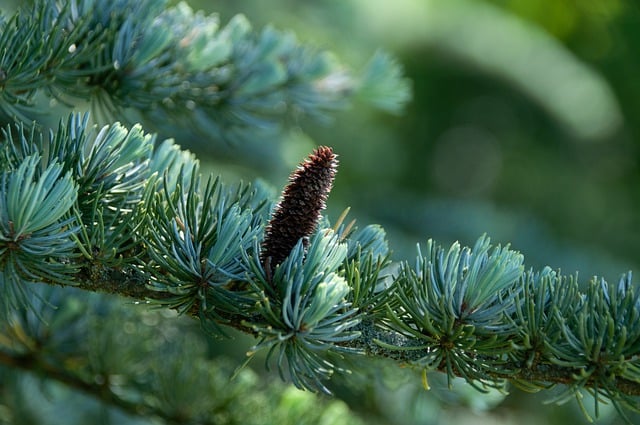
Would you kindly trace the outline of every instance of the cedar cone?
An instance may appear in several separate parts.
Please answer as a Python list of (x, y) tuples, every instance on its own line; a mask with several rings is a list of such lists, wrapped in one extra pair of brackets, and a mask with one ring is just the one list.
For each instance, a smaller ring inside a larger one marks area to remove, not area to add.
[(337, 169), (338, 161), (331, 147), (320, 146), (302, 162), (290, 176), (288, 185), (284, 188), (280, 201), (276, 206), (269, 222), (266, 227), (260, 259), (265, 270), (269, 273), (288, 256), (298, 241), (302, 238), (306, 238), (314, 232), (319, 220), (327, 198), (332, 186)]

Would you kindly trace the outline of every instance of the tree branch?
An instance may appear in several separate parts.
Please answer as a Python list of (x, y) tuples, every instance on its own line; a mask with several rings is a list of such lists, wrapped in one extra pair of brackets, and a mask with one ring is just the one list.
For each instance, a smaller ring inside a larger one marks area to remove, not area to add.
[(27, 371), (63, 384), (69, 387), (110, 405), (116, 407), (129, 414), (139, 416), (156, 416), (162, 418), (171, 424), (183, 424), (185, 418), (173, 418), (158, 409), (154, 409), (147, 404), (133, 402), (122, 398), (112, 391), (108, 376), (96, 377), (92, 380), (85, 380), (63, 368), (59, 368), (55, 365), (42, 359), (35, 353), (30, 353), (26, 355), (14, 356), (0, 350), (0, 363), (11, 368)]
[[(101, 267), (97, 270), (85, 265), (77, 276), (77, 288), (90, 291), (103, 292), (127, 297), (142, 302), (164, 300), (171, 295), (148, 289), (148, 282), (137, 268), (128, 266), (120, 269)], [(375, 323), (362, 324), (361, 336), (342, 345), (361, 353), (369, 357), (390, 359), (401, 365), (414, 363), (428, 355), (434, 348), (405, 350), (395, 350), (386, 348), (376, 341), (398, 344), (398, 335), (393, 332), (383, 331)], [(517, 380), (543, 384), (571, 385), (583, 369), (562, 366), (546, 361), (538, 361), (529, 368), (523, 362), (511, 361), (500, 362), (500, 367), (507, 372), (491, 371), (487, 374), (497, 380)], [(259, 333), (252, 327), (247, 325), (247, 318), (239, 315), (221, 313), (220, 324), (257, 337)], [(640, 396), (640, 382), (622, 378), (615, 378), (615, 387), (621, 392), (629, 396)], [(590, 387), (597, 383), (597, 376), (586, 379), (585, 386)], [(441, 363), (435, 370), (445, 373), (449, 372), (446, 363)], [(188, 314), (194, 317), (199, 317), (197, 305)], [(481, 355), (475, 358), (479, 365), (484, 362)], [(460, 370), (452, 369), (457, 376), (464, 377)]]

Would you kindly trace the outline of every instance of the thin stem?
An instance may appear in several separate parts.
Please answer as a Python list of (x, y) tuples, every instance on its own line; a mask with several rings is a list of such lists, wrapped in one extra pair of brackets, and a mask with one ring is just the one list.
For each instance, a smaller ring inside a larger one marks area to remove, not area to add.
[[(96, 273), (85, 267), (78, 277), (78, 287), (85, 290), (106, 292), (121, 295), (143, 301), (162, 299), (169, 296), (169, 294), (148, 289), (143, 274), (135, 268), (127, 267), (115, 269), (100, 268), (99, 279), (91, 278)], [(501, 367), (510, 373), (503, 373), (487, 371), (487, 375), (496, 379), (519, 380), (534, 382), (543, 382), (551, 384), (569, 384), (575, 381), (574, 375), (580, 371), (578, 369), (565, 367), (549, 363), (540, 362), (533, 368), (528, 368), (514, 361), (505, 361)], [(352, 348), (358, 349), (370, 357), (380, 357), (390, 359), (400, 363), (405, 363), (414, 361), (428, 354), (426, 350), (414, 350), (410, 351), (385, 349), (379, 346), (368, 333), (363, 333), (359, 338), (344, 344)], [(225, 325), (256, 337), (256, 330), (246, 324), (248, 318), (235, 315), (226, 315), (222, 313), (220, 324)], [(640, 383), (617, 377), (616, 386), (620, 392), (630, 396), (640, 396)], [(198, 317), (198, 304), (188, 313), (194, 317)], [(594, 384), (596, 379), (590, 378), (587, 382), (587, 386)], [(439, 371), (446, 372), (446, 366), (441, 365)], [(384, 338), (384, 334), (377, 333), (375, 337)], [(389, 332), (386, 336), (391, 338), (393, 333)], [(460, 371), (453, 370), (458, 375)]]
[(0, 363), (11, 368), (24, 370), (64, 384), (68, 387), (72, 388), (110, 405), (116, 407), (129, 414), (141, 416), (157, 416), (161, 417), (170, 423), (178, 424), (182, 422), (177, 418), (172, 418), (160, 411), (153, 409), (147, 405), (131, 402), (121, 398), (111, 391), (108, 377), (102, 380), (87, 381), (63, 369), (58, 368), (54, 365), (49, 363), (38, 357), (36, 353), (30, 353), (26, 355), (14, 356), (0, 350)]

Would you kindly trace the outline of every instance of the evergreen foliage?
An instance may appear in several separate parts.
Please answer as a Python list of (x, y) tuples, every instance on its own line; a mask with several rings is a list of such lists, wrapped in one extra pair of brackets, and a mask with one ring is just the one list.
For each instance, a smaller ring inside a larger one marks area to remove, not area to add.
[(269, 27), (260, 32), (253, 30), (246, 18), (239, 14), (222, 28), (217, 17), (196, 13), (183, 2), (170, 8), (165, 0), (72, 1), (63, 3), (39, 0), (2, 23), (2, 38), (0, 42), (5, 52), (0, 61), (1, 106), (0, 115), (5, 122), (12, 122), (14, 117), (26, 122), (47, 107), (38, 102), (39, 93), (72, 106), (80, 101), (91, 100), (95, 114), (108, 122), (125, 110), (135, 113), (141, 120), (157, 127), (179, 123), (180, 127), (193, 127), (207, 133), (209, 138), (238, 141), (256, 133), (277, 129), (287, 117), (306, 115), (325, 120), (329, 113), (344, 108), (350, 97), (358, 95), (385, 110), (397, 111), (409, 96), (408, 88), (392, 58), (383, 53), (376, 53), (360, 76), (353, 75), (330, 54), (297, 42), (294, 36)]
[[(8, 122), (0, 148), (0, 361), (6, 366), (33, 371), (92, 394), (130, 413), (157, 416), (169, 423), (216, 423), (216, 402), (210, 394), (248, 391), (243, 380), (253, 378), (244, 370), (228, 387), (213, 364), (184, 362), (201, 350), (169, 325), (160, 343), (140, 353), (112, 340), (126, 337), (128, 327), (144, 327), (126, 313), (98, 300), (91, 314), (85, 304), (74, 304), (43, 284), (68, 285), (82, 289), (124, 295), (140, 303), (160, 305), (197, 318), (208, 332), (220, 334), (233, 327), (258, 338), (250, 354), (266, 351), (267, 363), (300, 388), (330, 393), (330, 379), (335, 373), (359, 372), (346, 361), (365, 356), (387, 358), (423, 371), (442, 371), (450, 379), (461, 376), (478, 390), (503, 389), (508, 381), (535, 392), (561, 383), (566, 390), (557, 400), (591, 391), (597, 404), (607, 399), (624, 415), (626, 410), (640, 410), (640, 337), (638, 292), (627, 273), (616, 286), (596, 277), (582, 291), (576, 278), (546, 268), (541, 271), (525, 269), (523, 255), (482, 235), (473, 247), (443, 247), (431, 239), (419, 246), (415, 260), (392, 260), (382, 227), (344, 225), (342, 218), (332, 226), (325, 220), (303, 233), (283, 260), (267, 265), (264, 238), (273, 199), (257, 185), (229, 185), (214, 177), (201, 177), (197, 159), (168, 140), (159, 143), (139, 125), (110, 124), (97, 129), (89, 124), (88, 115), (72, 114), (50, 135), (23, 123), (40, 112), (38, 93), (70, 103), (88, 99), (108, 118), (126, 109), (134, 109), (145, 122), (175, 122), (184, 127), (194, 124), (228, 141), (278, 124), (287, 114), (302, 113), (319, 117), (340, 107), (360, 88), (372, 104), (394, 111), (406, 101), (408, 89), (392, 59), (376, 54), (362, 80), (347, 74), (325, 54), (299, 44), (291, 36), (269, 28), (257, 34), (241, 16), (221, 28), (215, 18), (192, 12), (184, 3), (170, 8), (164, 2), (116, 0), (72, 1), (62, 8), (55, 1), (41, 1), (4, 22), (0, 39), (2, 90), (0, 109)], [(315, 224), (331, 183), (323, 173), (309, 184), (322, 186), (309, 210), (295, 211)], [(115, 329), (101, 329), (97, 323), (105, 316), (124, 316)], [(122, 350), (108, 357), (113, 363), (101, 363), (100, 352)], [(273, 221), (267, 235), (279, 237)], [(169, 373), (153, 373), (171, 363)], [(332, 181), (335, 167), (332, 156), (329, 166)], [(317, 151), (301, 167), (317, 160)], [(175, 356), (180, 362), (166, 362), (165, 356)], [(90, 364), (79, 364), (76, 358), (89, 358)]]
[(101, 414), (105, 422), (121, 423), (214, 424), (253, 424), (276, 423), (280, 424), (321, 423), (344, 424), (361, 423), (349, 413), (344, 403), (334, 400), (318, 400), (309, 393), (288, 390), (278, 381), (262, 385), (257, 375), (248, 368), (238, 371), (233, 378), (235, 366), (227, 361), (208, 359), (206, 337), (170, 311), (143, 309), (117, 302), (110, 297), (77, 290), (60, 291), (50, 285), (33, 288), (39, 294), (31, 309), (15, 309), (8, 322), (3, 322), (0, 334), (0, 360), (5, 367), (0, 368), (0, 423), (58, 424), (63, 423), (94, 423), (104, 409), (92, 402), (91, 396), (117, 409)]

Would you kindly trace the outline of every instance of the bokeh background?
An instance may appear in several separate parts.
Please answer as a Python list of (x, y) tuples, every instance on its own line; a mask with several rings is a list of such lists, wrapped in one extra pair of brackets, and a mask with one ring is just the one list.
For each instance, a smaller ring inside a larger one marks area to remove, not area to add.
[(497, 242), (506, 243), (523, 252), (532, 268), (548, 265), (568, 273), (578, 271), (584, 280), (595, 274), (614, 280), (639, 263), (638, 159), (640, 84), (637, 80), (640, 11), (635, 3), (612, 0), (579, 2), (526, 0), (510, 1), (402, 0), (391, 2), (365, 0), (327, 1), (245, 1), (193, 2), (194, 6), (219, 11), (223, 22), (241, 11), (257, 26), (269, 24), (294, 31), (299, 38), (335, 52), (345, 62), (357, 69), (379, 47), (398, 57), (413, 85), (413, 99), (404, 113), (394, 117), (355, 105), (327, 125), (300, 122), (301, 132), (280, 141), (281, 170), (271, 166), (268, 178), (275, 185), (284, 183), (289, 169), (317, 144), (330, 144), (339, 153), (342, 164), (330, 204), (333, 214), (349, 205), (360, 222), (379, 222), (386, 227), (397, 257), (413, 256), (415, 242), (433, 237), (445, 243), (457, 240), (469, 244), (485, 231)]
[[(537, 269), (547, 265), (587, 282), (594, 274), (614, 282), (627, 270), (640, 271), (640, 50), (640, 5), (633, 0), (216, 0), (188, 0), (192, 8), (219, 13), (223, 24), (236, 14), (242, 12), (257, 29), (269, 24), (295, 33), (298, 39), (334, 52), (341, 61), (358, 70), (380, 48), (396, 56), (412, 83), (413, 99), (402, 113), (393, 116), (356, 103), (323, 124), (301, 118), (290, 131), (276, 139), (250, 141), (250, 145), (219, 143), (176, 130), (163, 135), (196, 152), (207, 170), (224, 176), (227, 181), (260, 179), (277, 189), (285, 184), (290, 171), (317, 145), (332, 145), (342, 162), (326, 213), (332, 221), (348, 206), (359, 224), (379, 223), (386, 229), (395, 260), (413, 259), (416, 243), (432, 238), (445, 245), (457, 241), (470, 246), (483, 233), (524, 253), (527, 266)], [(529, 395), (512, 388), (508, 397), (497, 394), (481, 395), (460, 380), (451, 391), (438, 373), (429, 376), (431, 391), (423, 390), (419, 374), (377, 361), (363, 372), (334, 383), (335, 394), (368, 424), (544, 424), (589, 423), (573, 400), (561, 406), (544, 403), (558, 392)], [(233, 342), (209, 341), (211, 351), (240, 363), (252, 342), (239, 335)], [(599, 424), (622, 424), (613, 407), (601, 406)], [(260, 362), (255, 362), (256, 372), (266, 374)], [(266, 380), (279, 378), (263, 375)]]
[[(596, 274), (614, 282), (627, 270), (640, 270), (640, 170), (638, 166), (640, 134), (640, 7), (638, 2), (617, 0), (391, 0), (262, 1), (258, 0), (231, 0), (212, 3), (192, 1), (191, 5), (220, 13), (223, 22), (237, 13), (244, 13), (255, 26), (271, 24), (282, 29), (292, 29), (299, 38), (335, 52), (345, 62), (358, 69), (378, 47), (398, 57), (413, 85), (413, 99), (403, 114), (392, 116), (355, 105), (326, 126), (304, 122), (278, 145), (283, 167), (267, 165), (269, 182), (283, 185), (289, 169), (317, 144), (331, 144), (340, 155), (341, 166), (329, 204), (328, 215), (335, 218), (347, 205), (359, 223), (380, 223), (386, 228), (396, 260), (413, 258), (416, 243), (432, 237), (445, 244), (458, 240), (467, 246), (483, 233), (524, 253), (527, 265), (536, 269), (548, 265), (569, 274), (577, 273), (583, 283)], [(510, 397), (480, 396), (459, 382), (451, 393), (442, 386), (426, 393), (415, 376), (383, 368), (361, 393), (342, 394), (353, 409), (370, 412), (386, 423), (406, 424), (471, 423), (588, 423), (573, 401), (561, 406), (543, 404), (553, 393), (530, 396), (513, 389)], [(605, 407), (598, 423), (621, 423), (614, 411)]]

